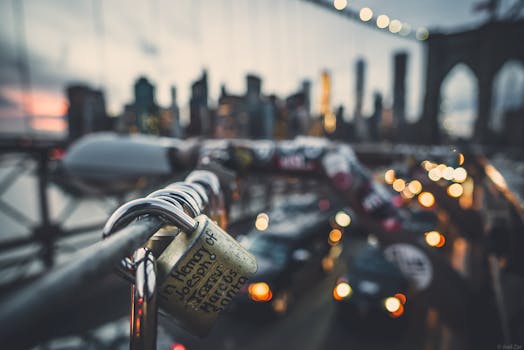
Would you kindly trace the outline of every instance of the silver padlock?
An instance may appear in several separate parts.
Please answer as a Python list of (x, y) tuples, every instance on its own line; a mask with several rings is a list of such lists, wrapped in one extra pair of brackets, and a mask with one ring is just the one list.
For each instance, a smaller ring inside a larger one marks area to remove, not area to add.
[[(201, 208), (203, 204), (198, 204), (194, 197), (198, 196), (198, 193), (185, 192), (178, 189), (167, 189), (158, 190), (148, 195), (146, 198), (155, 198), (164, 200), (182, 210), (191, 217), (195, 217), (201, 213)], [(171, 242), (178, 232), (176, 228), (167, 226), (156, 232), (147, 242), (146, 247), (152, 251), (157, 258)]]
[(211, 219), (217, 222), (220, 227), (227, 227), (227, 217), (225, 207), (224, 198), (221, 190), (220, 189), (220, 182), (217, 176), (212, 172), (205, 170), (195, 170), (186, 177), (185, 181), (189, 183), (195, 183), (204, 187), (207, 193), (209, 201), (209, 207), (207, 211)]
[(161, 308), (175, 319), (180, 326), (199, 336), (206, 335), (216, 320), (220, 312), (224, 310), (252, 274), (256, 272), (257, 266), (255, 258), (234, 239), (205, 215), (200, 215), (193, 220), (186, 215), (184, 222), (191, 220), (195, 223), (190, 225), (181, 223), (182, 232), (177, 235), (157, 260), (159, 286), (158, 291), (158, 303)]

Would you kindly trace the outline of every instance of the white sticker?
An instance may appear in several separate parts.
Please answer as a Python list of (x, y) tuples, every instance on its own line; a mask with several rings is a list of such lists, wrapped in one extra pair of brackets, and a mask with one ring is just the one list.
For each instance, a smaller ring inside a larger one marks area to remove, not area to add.
[(421, 249), (409, 244), (400, 243), (398, 244), (393, 244), (384, 249), (384, 254), (387, 260), (396, 265), (408, 280), (414, 283), (415, 287), (420, 290), (426, 289), (432, 281), (433, 275), (433, 267), (428, 257)]

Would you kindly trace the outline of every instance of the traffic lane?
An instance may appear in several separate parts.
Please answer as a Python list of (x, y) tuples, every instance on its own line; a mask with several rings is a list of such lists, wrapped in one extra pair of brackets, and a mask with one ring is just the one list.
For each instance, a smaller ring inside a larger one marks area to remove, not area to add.
[[(170, 318), (160, 317), (160, 324), (165, 327), (168, 333), (174, 335), (177, 342), (181, 342), (189, 349), (221, 349), (225, 350), (248, 349), (315, 349), (335, 348), (342, 349), (351, 348), (374, 349), (419, 349), (424, 342), (426, 307), (415, 303), (405, 331), (393, 334), (387, 330), (377, 328), (371, 319), (364, 327), (357, 330), (348, 322), (341, 320), (337, 306), (332, 296), (332, 291), (337, 277), (343, 274), (344, 264), (337, 264), (336, 270), (306, 292), (294, 305), (286, 317), (272, 321), (264, 321), (257, 318), (253, 313), (249, 319), (235, 314), (228, 314), (221, 316), (208, 336), (203, 339), (198, 339), (176, 326)], [(341, 262), (354, 255), (365, 242), (361, 237), (351, 237), (347, 242)]]
[(230, 313), (223, 315), (217, 322), (208, 336), (203, 339), (196, 338), (178, 327), (168, 318), (161, 317), (160, 324), (164, 327), (189, 349), (221, 349), (225, 350), (244, 349), (320, 349), (329, 331), (328, 327), (335, 310), (330, 291), (335, 281), (336, 274), (332, 273), (315, 285), (300, 298), (293, 306), (288, 315), (280, 319), (271, 320), (262, 320), (252, 313), (248, 317)]

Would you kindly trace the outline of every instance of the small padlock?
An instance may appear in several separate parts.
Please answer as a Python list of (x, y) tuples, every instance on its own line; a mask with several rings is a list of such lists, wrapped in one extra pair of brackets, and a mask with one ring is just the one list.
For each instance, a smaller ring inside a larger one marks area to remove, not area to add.
[(195, 225), (188, 226), (181, 225), (183, 231), (174, 238), (157, 260), (159, 286), (158, 291), (158, 303), (160, 308), (175, 318), (180, 326), (199, 336), (204, 336), (211, 328), (220, 312), (224, 310), (252, 274), (256, 272), (257, 266), (255, 258), (234, 239), (205, 215), (199, 215), (194, 219)]

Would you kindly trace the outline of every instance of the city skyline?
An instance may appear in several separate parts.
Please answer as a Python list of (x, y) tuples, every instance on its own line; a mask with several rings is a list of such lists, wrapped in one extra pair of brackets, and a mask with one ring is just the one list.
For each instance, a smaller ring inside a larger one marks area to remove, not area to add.
[[(295, 90), (304, 78), (312, 80), (313, 111), (318, 110), (320, 72), (326, 68), (333, 76), (333, 106), (343, 104), (348, 112), (354, 110), (353, 67), (355, 59), (362, 57), (368, 61), (367, 82), (364, 100), (364, 112), (371, 113), (373, 91), (383, 92), (386, 102), (391, 102), (392, 78), (392, 53), (403, 49), (409, 53), (407, 111), (409, 119), (417, 118), (420, 110), (423, 63), (423, 49), (421, 44), (373, 30), (304, 1), (255, 1), (248, 3), (225, 0), (210, 3), (182, 1), (174, 5), (164, 2), (126, 7), (116, 2), (24, 2), (25, 32), (32, 86), (31, 92), (36, 115), (64, 114), (64, 87), (71, 82), (83, 82), (105, 90), (110, 114), (120, 114), (122, 105), (132, 97), (131, 84), (139, 75), (146, 75), (157, 84), (158, 100), (161, 105), (169, 105), (169, 86), (177, 85), (183, 119), (187, 120), (190, 82), (206, 67), (209, 73), (211, 102), (216, 104), (221, 84), (226, 84), (231, 92), (243, 92), (243, 76), (251, 71), (264, 79), (263, 92), (285, 95)], [(430, 28), (437, 26), (451, 27), (474, 25), (485, 19), (483, 14), (471, 15), (471, 8), (475, 2), (434, 2), (422, 6), (411, 1), (399, 1), (394, 4), (353, 0), (348, 6), (355, 9), (366, 6), (417, 26), (426, 25)], [(13, 103), (21, 102), (20, 79), (16, 72), (17, 35), (13, 18), (13, 2), (0, 3), (4, 19), (0, 36), (2, 71), (0, 90), (2, 97), (2, 117), (17, 110)]]

